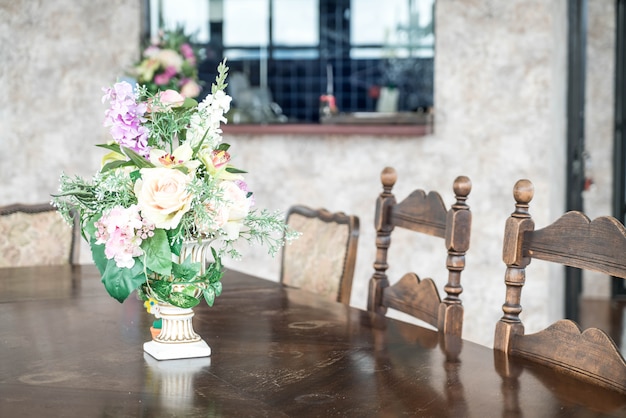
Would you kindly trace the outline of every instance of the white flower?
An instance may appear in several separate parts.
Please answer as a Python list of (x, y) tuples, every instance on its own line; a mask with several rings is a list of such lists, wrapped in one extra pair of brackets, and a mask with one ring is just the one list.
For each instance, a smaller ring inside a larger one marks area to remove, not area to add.
[(201, 163), (199, 160), (192, 160), (193, 151), (188, 143), (184, 143), (177, 148), (170, 154), (163, 150), (159, 149), (151, 149), (149, 158), (151, 163), (158, 167), (176, 168), (177, 167), (186, 167), (190, 172), (194, 172)]
[(225, 239), (228, 241), (236, 240), (239, 236), (243, 223), (244, 218), (248, 215), (252, 202), (247, 196), (247, 192), (241, 189), (235, 182), (229, 181), (223, 181), (219, 186), (222, 193), (223, 204), (227, 213), (227, 217), (228, 221), (221, 227), (225, 234)]
[(203, 140), (202, 147), (215, 148), (221, 140), (221, 132), (220, 123), (226, 123), (227, 121), (224, 115), (230, 108), (231, 97), (227, 95), (220, 89), (214, 94), (207, 95), (203, 101), (197, 105), (197, 113), (192, 116), (190, 120), (190, 126), (187, 132), (187, 138), (192, 148), (196, 148)]

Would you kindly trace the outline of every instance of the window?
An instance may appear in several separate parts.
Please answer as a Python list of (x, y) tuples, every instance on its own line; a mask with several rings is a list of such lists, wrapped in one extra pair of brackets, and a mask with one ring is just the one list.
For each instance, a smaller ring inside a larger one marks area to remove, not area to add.
[(412, 111), (433, 106), (434, 0), (385, 0), (383, 8), (379, 0), (204, 0), (147, 0), (149, 4), (151, 33), (161, 27), (172, 28), (183, 24), (187, 33), (195, 32), (198, 44), (206, 49), (206, 59), (200, 66), (200, 77), (208, 83), (212, 82), (217, 63), (226, 57), (230, 68), (229, 91), (239, 112), (240, 122), (319, 122), (319, 102), (321, 94), (332, 93), (341, 112), (370, 112), (375, 110), (380, 87), (393, 87), (399, 90), (398, 111)]

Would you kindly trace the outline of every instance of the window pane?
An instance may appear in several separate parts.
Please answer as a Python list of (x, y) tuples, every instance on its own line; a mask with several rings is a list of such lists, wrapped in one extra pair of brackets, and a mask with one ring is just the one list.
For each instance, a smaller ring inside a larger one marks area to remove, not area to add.
[(273, 41), (274, 45), (295, 46), (316, 46), (319, 42), (319, 0), (274, 0), (272, 9)]
[[(378, 0), (351, 0), (351, 14), (352, 18), (351, 33), (352, 42), (353, 46), (366, 45), (370, 47), (366, 50), (354, 50), (350, 52), (353, 58), (360, 58), (366, 56), (371, 58), (402, 57), (434, 57), (433, 12), (434, 0), (387, 0), (384, 8), (376, 7)], [(371, 46), (381, 45), (378, 54)]]
[(287, 49), (282, 49), (278, 48), (273, 51), (273, 58), (278, 60), (287, 59), (292, 59), (296, 60), (301, 59), (315, 59), (319, 57), (318, 49), (307, 48)]
[[(184, 28), (186, 34), (194, 36), (194, 40), (201, 43), (205, 43), (209, 41), (208, 25), (209, 20), (208, 1), (186, 0), (164, 0), (158, 1), (152, 0), (150, 9), (153, 16), (151, 19), (151, 36), (155, 36), (159, 28), (158, 16), (159, 12), (163, 20), (163, 26), (165, 29), (172, 30), (180, 26)], [(159, 4), (162, 6), (159, 11)]]
[(269, 5), (268, 0), (224, 0), (223, 44), (227, 47), (232, 46), (251, 46), (268, 45), (269, 30)]

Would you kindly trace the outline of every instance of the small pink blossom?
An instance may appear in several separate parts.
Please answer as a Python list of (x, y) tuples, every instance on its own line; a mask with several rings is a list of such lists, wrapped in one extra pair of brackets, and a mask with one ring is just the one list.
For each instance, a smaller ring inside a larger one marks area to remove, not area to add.
[(132, 268), (136, 262), (134, 258), (143, 255), (144, 253), (140, 246), (143, 240), (153, 236), (155, 226), (142, 219), (139, 213), (139, 208), (136, 204), (126, 208), (119, 206), (115, 207), (104, 213), (100, 220), (95, 223), (96, 231), (95, 236), (97, 240), (96, 244), (105, 244), (105, 255), (107, 259), (114, 259), (118, 268)]

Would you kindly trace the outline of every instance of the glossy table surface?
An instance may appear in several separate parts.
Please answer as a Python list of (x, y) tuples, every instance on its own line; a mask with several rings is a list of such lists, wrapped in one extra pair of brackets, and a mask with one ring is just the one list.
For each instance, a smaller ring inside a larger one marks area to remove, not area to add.
[(142, 344), (150, 338), (149, 327), (153, 318), (133, 295), (122, 304), (107, 296), (96, 270), (90, 266), (0, 269), (0, 416), (140, 417), (289, 417), (387, 417), (410, 416), (439, 417), (567, 417), (626, 416), (626, 398), (585, 384), (540, 367), (495, 356), (491, 349), (466, 341), (445, 341), (431, 330), (376, 316), (294, 289), (283, 288), (277, 283), (230, 271), (223, 277), (224, 291), (212, 308), (202, 305), (195, 308), (194, 328), (212, 348), (212, 357), (184, 360), (157, 361), (142, 351)]

